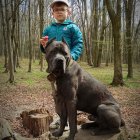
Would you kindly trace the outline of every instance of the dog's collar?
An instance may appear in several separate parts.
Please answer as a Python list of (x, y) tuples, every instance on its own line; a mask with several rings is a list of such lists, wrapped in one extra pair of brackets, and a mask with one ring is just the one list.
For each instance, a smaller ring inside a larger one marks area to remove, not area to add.
[(50, 73), (47, 77), (47, 79), (51, 82), (55, 82), (56, 81), (56, 77), (57, 77), (54, 73)]

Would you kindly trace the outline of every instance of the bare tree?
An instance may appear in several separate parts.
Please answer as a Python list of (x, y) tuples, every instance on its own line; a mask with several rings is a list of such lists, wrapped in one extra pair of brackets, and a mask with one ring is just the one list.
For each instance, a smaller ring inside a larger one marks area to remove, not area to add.
[[(40, 39), (42, 36), (43, 28), (44, 24), (44, 20), (43, 16), (44, 10), (44, 0), (38, 0), (39, 5), (39, 9), (40, 21)], [(43, 71), (43, 55), (41, 52), (40, 59), (40, 63), (41, 65), (40, 70)]]
[(4, 52), (5, 64), (4, 62), (5, 71), (3, 72), (7, 73), (8, 71), (8, 60), (7, 47), (7, 43), (6, 39), (7, 41), (6, 35), (6, 31), (5, 33), (6, 29), (6, 23), (5, 19), (6, 21), (5, 17), (5, 13), (3, 12), (5, 12), (4, 8), (4, 4), (3, 1), (0, 1), (0, 9), (1, 15), (2, 27), (2, 31), (3, 35), (2, 33), (3, 37), (3, 40)]
[(91, 37), (90, 39), (91, 33), (89, 31), (89, 24), (88, 20), (87, 7), (87, 1), (81, 0), (83, 1), (78, 0), (78, 4), (80, 15), (80, 17), (82, 25), (82, 29), (83, 35), (84, 45), (86, 53), (87, 61), (89, 65), (93, 65), (92, 58), (92, 49), (91, 49), (92, 47), (89, 42), (90, 42)]
[(29, 47), (29, 63), (28, 72), (31, 72), (32, 60), (32, 49), (31, 36), (31, 12), (30, 5), (31, 5), (29, 0), (28, 7), (28, 15), (29, 13), (28, 18), (28, 27), (29, 33), (28, 31), (29, 39), (28, 45)]
[(98, 0), (95, 0), (94, 3), (94, 11), (93, 9), (94, 15), (94, 26), (93, 30), (94, 34), (93, 39), (94, 46), (93, 51), (93, 59), (94, 67), (97, 67), (98, 51), (98, 26), (99, 22), (97, 21), (99, 21), (98, 16)]
[(8, 51), (9, 61), (8, 59), (9, 63), (8, 61), (9, 67), (8, 65), (10, 75), (9, 76), (9, 82), (12, 83), (14, 82), (14, 72), (13, 57), (13, 48), (11, 38), (11, 15), (12, 17), (11, 12), (12, 14), (11, 10), (10, 5), (12, 2), (11, 0), (4, 0), (5, 14), (6, 29), (6, 33), (7, 41), (6, 39), (7, 43)]
[(102, 17), (102, 23), (101, 27), (102, 25), (100, 35), (99, 47), (98, 56), (97, 62), (97, 66), (98, 68), (101, 64), (101, 60), (102, 52), (103, 42), (105, 34), (106, 24), (106, 14), (105, 5), (105, 1), (103, 1), (103, 7), (102, 14), (103, 12)]
[(122, 85), (124, 84), (123, 79), (122, 70), (121, 49), (121, 31), (120, 33), (121, 29), (121, 0), (117, 0), (116, 5), (116, 9), (113, 9), (113, 7), (110, 0), (105, 0), (106, 4), (110, 19), (111, 19), (112, 25), (113, 34), (114, 42), (114, 75), (112, 83), (112, 85)]
[(132, 28), (132, 18), (133, 6), (133, 2), (135, 1), (131, 0), (124, 0), (125, 8), (126, 22), (126, 43), (128, 54), (128, 73), (127, 77), (130, 78), (134, 77), (133, 76), (132, 60), (132, 32), (131, 34)]

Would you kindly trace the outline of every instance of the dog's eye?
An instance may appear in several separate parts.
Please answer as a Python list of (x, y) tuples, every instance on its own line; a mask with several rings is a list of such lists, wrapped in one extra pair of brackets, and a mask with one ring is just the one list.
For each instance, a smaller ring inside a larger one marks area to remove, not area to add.
[(54, 50), (52, 51), (51, 51), (49, 55), (52, 56), (56, 54), (56, 51)]
[(61, 53), (65, 56), (69, 54), (64, 50), (61, 50)]
[(68, 53), (64, 51), (63, 53), (65, 56), (69, 54)]

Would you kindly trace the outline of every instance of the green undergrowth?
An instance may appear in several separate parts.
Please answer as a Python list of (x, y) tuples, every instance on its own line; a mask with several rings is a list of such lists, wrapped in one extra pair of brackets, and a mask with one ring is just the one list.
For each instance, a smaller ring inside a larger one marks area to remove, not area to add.
[(130, 139), (133, 140), (140, 140), (140, 134), (132, 134), (134, 135), (130, 136)]
[[(113, 65), (114, 64), (109, 64), (109, 66), (105, 66), (105, 64), (102, 64), (99, 68), (95, 68), (91, 66), (88, 66), (87, 63), (81, 62), (80, 61), (80, 65), (94, 77), (102, 82), (107, 85), (110, 85), (113, 79), (114, 72)], [(140, 65), (134, 65), (133, 68), (133, 78), (127, 78), (127, 65), (124, 64), (122, 69), (123, 75), (124, 84), (125, 84), (124, 86), (131, 88), (140, 88)]]
[[(45, 61), (44, 62), (44, 67), (43, 72), (40, 71), (40, 67), (39, 62), (37, 59), (36, 61), (32, 63), (32, 72), (28, 72), (28, 60), (26, 59), (22, 59), (24, 60), (20, 60), (20, 68), (17, 68), (15, 74), (15, 84), (19, 85), (32, 86), (41, 86), (41, 87), (49, 89), (50, 88), (50, 84), (47, 79), (47, 75), (48, 75), (46, 72), (47, 65)], [(103, 63), (100, 68), (95, 68), (87, 65), (87, 63), (83, 62), (79, 62), (80, 65), (88, 72), (94, 77), (103, 83), (107, 85), (110, 85), (111, 81), (112, 82), (114, 70), (113, 69), (113, 64), (109, 64), (109, 65), (107, 68)], [(140, 88), (140, 66), (136, 65), (133, 66), (134, 74), (133, 78), (131, 79), (129, 78), (128, 80), (127, 75), (127, 65), (123, 65), (123, 79), (126, 87), (135, 88)], [(9, 73), (4, 73), (2, 72), (6, 69), (2, 66), (4, 65), (4, 60), (2, 57), (0, 60), (0, 84), (5, 84), (9, 77)]]

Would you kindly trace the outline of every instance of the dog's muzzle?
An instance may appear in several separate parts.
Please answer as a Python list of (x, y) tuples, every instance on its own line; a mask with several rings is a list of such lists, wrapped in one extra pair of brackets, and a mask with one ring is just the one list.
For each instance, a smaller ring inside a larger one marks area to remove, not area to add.
[(64, 56), (60, 54), (58, 54), (53, 58), (52, 63), (51, 61), (48, 67), (49, 67), (49, 73), (54, 73), (55, 75), (59, 75), (65, 73), (66, 69), (66, 60)]

